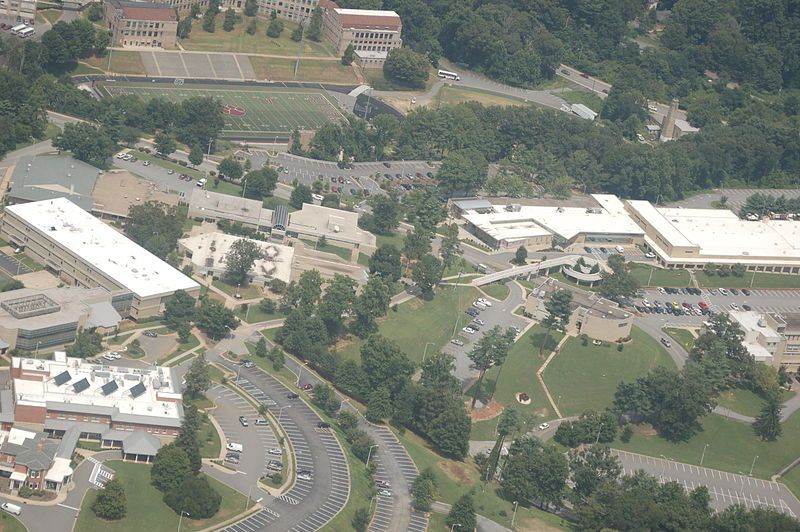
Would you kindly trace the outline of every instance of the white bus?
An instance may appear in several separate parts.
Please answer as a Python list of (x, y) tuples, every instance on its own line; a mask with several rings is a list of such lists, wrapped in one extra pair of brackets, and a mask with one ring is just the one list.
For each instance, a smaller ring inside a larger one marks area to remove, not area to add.
[(32, 27), (26, 27), (26, 28), (18, 32), (17, 35), (22, 38), (26, 38), (31, 36), (35, 34), (35, 29)]
[(11, 33), (15, 35), (19, 33), (20, 31), (25, 29), (28, 26), (25, 24), (21, 24), (11, 28)]
[(460, 77), (457, 73), (444, 70), (438, 70), (438, 77), (458, 81), (460, 81)]

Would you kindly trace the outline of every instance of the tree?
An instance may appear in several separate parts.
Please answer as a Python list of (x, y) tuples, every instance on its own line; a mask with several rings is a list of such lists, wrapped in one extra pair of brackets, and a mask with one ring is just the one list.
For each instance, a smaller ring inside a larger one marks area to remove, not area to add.
[(389, 52), (383, 66), (383, 72), (386, 77), (413, 88), (423, 88), (429, 77), (430, 62), (422, 55), (417, 53), (410, 48), (405, 47), (391, 49)]
[(191, 33), (192, 27), (192, 18), (188, 17), (183, 17), (185, 18), (180, 19), (177, 25), (177, 30), (176, 34), (179, 39), (189, 39)]
[(553, 293), (550, 298), (545, 304), (545, 309), (548, 315), (542, 320), (542, 324), (547, 327), (547, 329), (540, 347), (540, 356), (542, 356), (544, 349), (552, 329), (561, 331), (565, 330), (569, 322), (572, 312), (572, 294), (569, 290), (561, 289)]
[(205, 13), (203, 17), (202, 29), (208, 33), (215, 33), (215, 26), (216, 10), (213, 11), (209, 9)]
[(438, 488), (434, 473), (430, 468), (426, 468), (416, 477), (412, 483), (411, 491), (412, 497), (412, 503), (415, 509), (426, 512), (430, 510), (432, 504), (438, 495)]
[(119, 520), (126, 516), (127, 508), (127, 504), (125, 490), (122, 484), (116, 477), (105, 483), (104, 487), (98, 494), (91, 507), (96, 516), (108, 520)]
[(309, 39), (316, 42), (320, 42), (322, 37), (322, 31), (323, 21), (321, 8), (318, 7), (314, 9), (307, 29), (306, 34)]
[(369, 260), (369, 270), (370, 274), (377, 275), (389, 281), (395, 282), (400, 278), (402, 269), (401, 262), (401, 257), (399, 251), (392, 244), (382, 244), (372, 255)]
[(192, 519), (207, 519), (213, 517), (219, 510), (222, 497), (208, 482), (205, 476), (186, 476), (178, 487), (167, 492), (164, 497), (164, 502), (177, 513), (184, 512)]
[(329, 335), (332, 339), (341, 334), (343, 327), (343, 316), (351, 314), (356, 297), (356, 293), (357, 285), (356, 281), (348, 276), (340, 274), (335, 274), (333, 279), (328, 285), (318, 307), (318, 313), (320, 317), (324, 321)]
[(369, 510), (362, 507), (357, 509), (354, 513), (353, 518), (351, 523), (355, 531), (356, 532), (365, 532), (371, 520), (371, 516)]
[(386, 387), (382, 386), (373, 391), (370, 395), (365, 415), (366, 419), (372, 423), (381, 423), (392, 416), (393, 407), (390, 396), (389, 391)]
[(291, 282), (285, 290), (281, 305), (282, 307), (302, 310), (305, 315), (310, 315), (321, 296), (323, 280), (321, 275), (318, 270), (313, 269), (304, 271), (296, 282)]
[(194, 319), (196, 312), (195, 306), (197, 301), (186, 292), (182, 290), (178, 290), (165, 302), (165, 308), (164, 317), (166, 325), (176, 330), (181, 324), (187, 324)]
[(278, 184), (278, 172), (273, 168), (264, 168), (250, 172), (244, 176), (244, 197), (251, 198), (259, 200), (269, 196)]
[(450, 527), (454, 527), (457, 525), (460, 530), (469, 531), (475, 530), (477, 526), (477, 521), (473, 498), (471, 493), (466, 493), (457, 499), (449, 511), (445, 520), (445, 524)]
[(223, 31), (229, 32), (233, 30), (237, 21), (238, 21), (238, 17), (236, 13), (232, 8), (228, 8), (225, 12), (223, 23)]
[(462, 253), (458, 231), (458, 226), (455, 224), (447, 224), (442, 226), (442, 234), (440, 248), (440, 255), (444, 269), (449, 268)]
[(392, 195), (379, 195), (372, 198), (371, 203), (373, 213), (372, 218), (372, 223), (374, 227), (374, 232), (384, 235), (390, 235), (396, 229), (399, 224), (400, 214), (400, 206), (396, 196)]
[(377, 327), (375, 321), (378, 318), (386, 315), (391, 298), (389, 287), (380, 277), (372, 277), (367, 282), (362, 291), (355, 300), (353, 306), (353, 312), (355, 315), (355, 320), (352, 325), (353, 332), (363, 338), (376, 331)]
[(552, 505), (560, 506), (565, 489), (568, 472), (568, 464), (566, 459), (554, 445), (545, 445), (535, 438), (526, 436), (513, 442), (509, 449), (509, 453), (504, 466), (501, 487), (508, 499), (523, 502), (538, 502), (541, 507), (545, 509)]
[(101, 20), (104, 16), (102, 5), (98, 3), (92, 3), (86, 13), (89, 20), (93, 22), (97, 22)]
[(380, 335), (371, 335), (362, 346), (360, 350), (362, 365), (370, 384), (372, 390), (376, 390), (381, 387), (385, 387), (392, 397), (402, 388), (403, 384), (411, 375), (414, 369), (413, 364), (395, 342)]
[(486, 466), (486, 473), (485, 478), (490, 479), (494, 478), (497, 467), (505, 439), (510, 435), (516, 435), (523, 429), (524, 421), (519, 411), (513, 408), (506, 408), (503, 411), (497, 424), (497, 437), (493, 448), (489, 455)]
[(167, 156), (172, 153), (178, 148), (173, 137), (165, 133), (160, 132), (155, 135), (155, 146), (156, 150), (159, 154), (163, 156)]
[(469, 352), (468, 356), (472, 363), (471, 368), (479, 371), (478, 379), (476, 383), (472, 401), (471, 408), (474, 409), (476, 403), (481, 390), (483, 379), (487, 370), (495, 366), (501, 366), (504, 362), (515, 336), (513, 329), (502, 330), (499, 324), (487, 331), (476, 343), (474, 348)]
[(441, 261), (432, 255), (426, 254), (417, 262), (412, 267), (412, 279), (421, 291), (423, 296), (428, 297), (432, 297), (434, 288), (441, 280), (443, 272)]
[(276, 18), (272, 18), (267, 28), (267, 32), (266, 33), (268, 37), (274, 38), (278, 38), (281, 34), (284, 28), (284, 23)]
[(218, 340), (228, 335), (230, 330), (236, 328), (239, 322), (232, 310), (227, 308), (220, 302), (206, 297), (201, 303), (198, 313), (196, 325), (208, 335), (211, 339)]
[(622, 467), (616, 456), (612, 455), (610, 449), (604, 445), (598, 445), (580, 450), (571, 450), (569, 456), (569, 468), (574, 486), (573, 490), (576, 495), (583, 498), (589, 497), (600, 484), (609, 481), (616, 481), (622, 473)]
[(249, 35), (255, 35), (257, 31), (257, 20), (254, 16), (252, 19), (250, 19), (245, 29), (245, 32)]
[(774, 441), (778, 439), (782, 433), (781, 418), (780, 412), (782, 408), (778, 396), (774, 395), (769, 397), (763, 406), (759, 415), (753, 423), (753, 428), (756, 433), (762, 440), (769, 441)]
[(467, 455), (469, 448), (469, 438), (471, 427), (471, 421), (460, 398), (450, 398), (442, 412), (434, 418), (427, 432), (431, 441), (439, 452), (457, 459), (462, 459)]
[(244, 15), (248, 17), (255, 17), (258, 13), (258, 5), (257, 0), (246, 0), (244, 7)]
[(586, 410), (577, 420), (561, 422), (554, 437), (555, 441), (567, 447), (576, 447), (582, 444), (610, 443), (616, 438), (618, 422), (614, 414), (608, 411), (600, 413), (593, 410)]
[(190, 462), (189, 458), (184, 450), (179, 447), (174, 443), (170, 443), (161, 447), (153, 460), (153, 465), (151, 469), (151, 482), (156, 488), (165, 493), (169, 492), (180, 486), (184, 479), (192, 474)]
[(200, 165), (203, 161), (203, 155), (204, 155), (202, 147), (198, 144), (192, 145), (192, 147), (188, 156), (188, 160), (192, 165), (196, 166)]
[(242, 238), (235, 241), (230, 247), (229, 251), (225, 257), (226, 268), (225, 275), (227, 282), (232, 285), (246, 285), (249, 281), (249, 273), (252, 269), (256, 261), (264, 257), (264, 251), (260, 245), (254, 241)]
[(296, 209), (301, 209), (304, 203), (313, 203), (312, 192), (309, 186), (302, 184), (300, 184), (295, 187), (290, 196), (290, 200), (289, 201), (291, 206)]
[(267, 356), (268, 352), (266, 344), (266, 341), (262, 336), (256, 344), (255, 349), (255, 356), (260, 358), (264, 358)]
[(65, 151), (70, 151), (77, 159), (101, 168), (106, 167), (106, 161), (114, 152), (117, 148), (116, 143), (102, 130), (84, 122), (65, 124), (62, 132), (53, 139), (52, 143), (55, 148)]
[(202, 421), (202, 417), (207, 415), (199, 412), (195, 405), (188, 405), (184, 411), (184, 416), (178, 438), (175, 440), (175, 444), (184, 451), (189, 459), (190, 467), (195, 474), (199, 472), (202, 466), (202, 460), (198, 435)]
[(457, 193), (469, 194), (481, 187), (486, 177), (488, 164), (483, 154), (475, 148), (452, 150), (444, 159), (436, 175), (441, 191), (451, 195)]
[(77, 334), (74, 343), (67, 346), (65, 350), (68, 356), (79, 358), (90, 358), (97, 354), (103, 350), (102, 337), (92, 329), (91, 330), (81, 329)]
[(224, 176), (231, 181), (238, 181), (242, 176), (244, 171), (240, 163), (235, 159), (231, 157), (227, 157), (221, 161), (218, 167), (218, 171), (221, 177)]
[(413, 232), (407, 232), (404, 239), (403, 253), (408, 261), (419, 260), (426, 254), (430, 253), (431, 249), (431, 233), (427, 232), (421, 232), (415, 229)]
[(608, 260), (608, 265), (612, 269), (612, 273), (603, 272), (599, 290), (602, 296), (612, 300), (619, 301), (624, 298), (631, 298), (635, 296), (639, 288), (638, 282), (628, 271), (624, 259), (621, 255), (611, 255)]
[(196, 399), (202, 397), (206, 391), (210, 388), (212, 383), (210, 377), (207, 363), (204, 354), (201, 354), (193, 360), (185, 376), (185, 392), (188, 397)]
[(355, 54), (355, 50), (352, 44), (349, 44), (346, 48), (342, 56), (341, 61), (342, 64), (347, 66), (351, 65), (354, 59)]
[(314, 396), (312, 402), (319, 407), (330, 416), (334, 416), (339, 409), (340, 401), (331, 387), (324, 383), (317, 386), (314, 390)]
[(184, 218), (179, 217), (177, 208), (153, 201), (149, 201), (140, 205), (131, 205), (129, 215), (125, 228), (125, 233), (134, 241), (158, 257), (164, 259), (177, 247), (177, 241), (183, 234), (182, 226)]
[(292, 132), (290, 139), (290, 153), (297, 155), (305, 155), (301, 140), (301, 135), (299, 129), (295, 128)]
[(524, 246), (520, 246), (515, 253), (515, 257), (514, 262), (518, 265), (525, 265), (527, 262), (527, 258), (528, 254), (527, 250)]
[(290, 37), (292, 41), (299, 42), (303, 39), (304, 31), (304, 27), (301, 23), (293, 31)]

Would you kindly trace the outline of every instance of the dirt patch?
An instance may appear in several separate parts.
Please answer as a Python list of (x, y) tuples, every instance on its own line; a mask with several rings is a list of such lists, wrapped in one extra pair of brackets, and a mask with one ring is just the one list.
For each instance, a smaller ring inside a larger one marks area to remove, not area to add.
[[(492, 400), (487, 406), (481, 409), (470, 411), (470, 416), (473, 423), (493, 419), (502, 413), (504, 406), (499, 402)], [(472, 401), (467, 401), (465, 404), (468, 410)]]
[(470, 485), (474, 484), (474, 480), (471, 479), (468, 473), (467, 465), (455, 462), (439, 461), (437, 465), (449, 478), (458, 483), (464, 485)]
[(563, 529), (554, 527), (549, 525), (543, 521), (535, 518), (521, 519), (523, 520), (518, 519), (515, 524), (515, 529), (517, 530), (529, 532), (555, 532)]
[(628, 425), (631, 426), (633, 433), (648, 437), (657, 436), (657, 431), (651, 425), (643, 423), (643, 424), (632, 424)]

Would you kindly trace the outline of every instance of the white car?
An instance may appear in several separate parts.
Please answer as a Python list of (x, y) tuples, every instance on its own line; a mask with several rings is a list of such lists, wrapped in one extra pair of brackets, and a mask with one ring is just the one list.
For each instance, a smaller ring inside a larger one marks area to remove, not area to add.
[(478, 318), (475, 318), (473, 321), (477, 324), (482, 326), (485, 325), (485, 322), (482, 320)]
[(391, 491), (387, 489), (382, 489), (378, 491), (378, 494), (382, 496), (386, 496), (388, 497), (392, 495)]
[(545, 430), (549, 428), (550, 427), (549, 423), (544, 422), (546, 423), (541, 423), (538, 427), (539, 430)]
[(485, 298), (478, 298), (477, 301), (488, 307), (492, 307), (492, 302)]
[(313, 479), (310, 472), (306, 471), (299, 471), (297, 474), (297, 478), (301, 480), (309, 481)]
[(656, 256), (653, 252), (647, 252), (646, 254), (645, 252), (645, 257), (649, 259), (653, 259), (657, 257)]
[(736, 303), (731, 303), (730, 305), (730, 309), (736, 311), (740, 309)]
[(662, 294), (666, 294), (666, 291), (664, 287), (658, 287), (658, 292)]
[(719, 293), (722, 295), (728, 295), (728, 290), (724, 288), (719, 288)]
[(278, 456), (282, 455), (282, 450), (279, 448), (272, 448), (268, 450), (268, 454), (273, 455), (278, 455)]
[(115, 155), (115, 156), (117, 159), (121, 159), (127, 154), (124, 152), (120, 152)]
[(462, 329), (462, 330), (470, 334), (475, 334), (477, 331), (471, 327), (469, 326), (467, 326)]
[(123, 155), (122, 159), (126, 161), (130, 161), (133, 157), (131, 154), (127, 153)]

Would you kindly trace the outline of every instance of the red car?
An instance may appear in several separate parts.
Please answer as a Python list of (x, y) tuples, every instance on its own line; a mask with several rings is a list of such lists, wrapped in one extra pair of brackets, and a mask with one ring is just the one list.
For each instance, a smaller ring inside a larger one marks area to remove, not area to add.
[(313, 389), (313, 385), (311, 384), (305, 384), (301, 386), (301, 389), (305, 391), (309, 391)]

